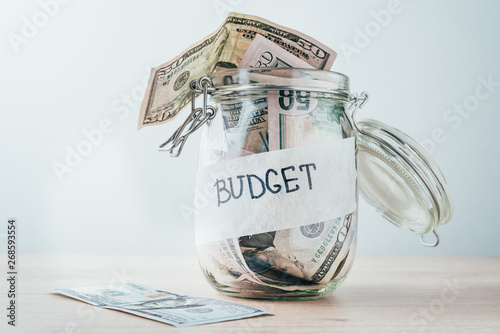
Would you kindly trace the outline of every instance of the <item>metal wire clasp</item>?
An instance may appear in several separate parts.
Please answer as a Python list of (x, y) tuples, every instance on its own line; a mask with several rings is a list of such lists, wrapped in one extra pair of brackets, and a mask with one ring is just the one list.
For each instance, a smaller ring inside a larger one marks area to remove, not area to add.
[[(198, 80), (193, 80), (190, 85), (190, 87), (192, 94), (191, 106), (192, 110), (190, 114), (184, 122), (173, 134), (168, 140), (159, 146), (161, 151), (169, 151), (171, 157), (178, 157), (181, 153), (184, 145), (188, 137), (208, 121), (212, 120), (216, 114), (216, 109), (212, 106), (208, 104), (208, 92), (214, 90), (212, 81), (207, 77), (203, 77)], [(195, 102), (196, 96), (201, 93), (203, 94), (203, 100), (202, 107), (195, 108)]]
[(426, 242), (423, 235), (420, 236), (420, 240), (423, 245), (429, 247), (435, 247), (439, 244), (440, 240), (440, 238), (436, 230), (433, 230), (432, 233), (433, 233), (435, 237), (435, 241), (432, 243)]
[(356, 112), (360, 109), (367, 103), (369, 99), (369, 94), (365, 91), (358, 95), (357, 93), (353, 93), (349, 94), (349, 100), (351, 104), (348, 109), (353, 110), (351, 116), (353, 124), (357, 131), (364, 134), (366, 133), (363, 130), (358, 127), (355, 117), (356, 116)]

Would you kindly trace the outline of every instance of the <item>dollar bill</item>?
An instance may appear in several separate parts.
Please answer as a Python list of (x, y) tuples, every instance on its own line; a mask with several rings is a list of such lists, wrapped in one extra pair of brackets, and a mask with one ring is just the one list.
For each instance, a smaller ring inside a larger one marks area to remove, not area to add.
[[(352, 219), (352, 213), (342, 217), (328, 221), (296, 228), (277, 231), (250, 236), (251, 239), (266, 240), (267, 244), (263, 242), (258, 243), (253, 241), (253, 245), (244, 240), (240, 242), (242, 253), (249, 267), (257, 273), (256, 277), (269, 284), (268, 278), (275, 280), (280, 278), (289, 282), (299, 280), (315, 283), (326, 283), (331, 280), (340, 265), (347, 255), (355, 234), (351, 223)], [(283, 90), (268, 92), (268, 106), (269, 146), (270, 150), (278, 150), (322, 143), (333, 138), (342, 140), (343, 134), (340, 118), (343, 114), (343, 106), (333, 99), (329, 99), (324, 94), (312, 93), (308, 91), (294, 91)]]
[[(334, 263), (337, 258), (348, 235), (350, 227), (350, 220), (351, 214), (347, 216), (329, 221), (304, 226), (294, 229), (281, 230), (276, 232), (276, 239), (274, 243), (275, 252), (280, 254), (293, 256), (293, 259), (296, 264), (295, 268), (286, 271), (302, 279), (316, 283), (322, 281), (334, 266)], [(277, 262), (277, 268), (281, 264)]]
[[(262, 292), (266, 291), (270, 294), (278, 294), (282, 291), (299, 291), (322, 288), (328, 282), (325, 278), (316, 282), (304, 280), (298, 277), (286, 273), (288, 268), (294, 268), (302, 265), (297, 262), (287, 260), (286, 256), (293, 256), (295, 250), (288, 248), (288, 252), (278, 253), (274, 248), (270, 248), (274, 239), (275, 231), (251, 236), (227, 239), (202, 245), (198, 247), (199, 260), (207, 278), (214, 283), (231, 287), (236, 291), (257, 289)], [(329, 272), (331, 278), (335, 270)], [(248, 242), (249, 238), (253, 242)], [(285, 251), (282, 247), (280, 251)]]
[(122, 283), (118, 284), (113, 284), (94, 286), (88, 286), (72, 288), (56, 289), (56, 292), (91, 304), (93, 305), (102, 307), (142, 301), (149, 301), (158, 299), (173, 298), (181, 297), (182, 296), (171, 292), (155, 289), (145, 285), (130, 283)]
[(224, 300), (210, 298), (190, 297), (182, 297), (174, 299), (167, 299), (109, 307), (106, 308), (125, 312), (172, 325), (176, 327), (185, 327), (239, 319), (257, 316), (270, 313), (268, 312), (251, 307)]
[(312, 38), (304, 34), (258, 17), (235, 13), (230, 13), (224, 22), (216, 31), (197, 43), (193, 44), (172, 60), (152, 69), (145, 95), (141, 107), (138, 125), (139, 129), (145, 126), (160, 124), (170, 121), (190, 102), (191, 95), (189, 85), (190, 81), (208, 75), (218, 70), (232, 68), (237, 68), (253, 40), (257, 35), (261, 35), (308, 63), (315, 68), (329, 69), (336, 57), (336, 52)]
[(268, 118), (267, 96), (260, 98), (241, 98), (238, 102), (230, 101), (225, 101), (220, 103), (220, 108), (225, 127), (227, 140), (230, 148), (237, 147), (245, 151), (253, 153), (269, 152), (268, 141), (268, 135), (267, 116)]
[(268, 95), (269, 113), (268, 117), (269, 129), (269, 146), (271, 151), (276, 150), (323, 143), (330, 139), (343, 139), (343, 134), (341, 122), (344, 112), (344, 103), (328, 97), (326, 93), (319, 93), (306, 91), (280, 90), (278, 91), (269, 91)]
[(346, 256), (354, 236), (354, 227), (352, 223), (352, 213), (342, 217), (326, 222), (303, 226), (299, 228), (282, 230), (250, 236), (250, 240), (255, 239), (250, 244), (246, 239), (247, 237), (240, 238), (240, 245), (244, 259), (257, 278), (267, 285), (288, 291), (321, 288), (332, 279), (340, 264)]
[[(235, 145), (247, 151), (258, 153), (269, 151), (268, 138), (268, 115), (267, 96), (256, 98), (241, 98), (237, 101), (231, 100), (221, 101), (221, 111), (225, 126), (226, 134), (231, 146)], [(238, 66), (240, 68), (250, 67), (257, 68), (279, 67), (286, 68), (298, 67), (299, 68), (314, 68), (311, 64), (299, 58), (263, 36), (259, 34), (255, 37)], [(256, 82), (263, 84), (277, 79), (270, 76), (256, 74)]]
[(122, 284), (116, 284), (111, 287), (109, 285), (81, 287), (66, 289), (56, 289), (55, 291), (64, 295), (104, 308), (121, 311), (165, 323), (178, 327), (184, 327), (245, 318), (268, 314), (269, 312), (228, 301), (210, 298), (190, 297), (151, 288), (140, 284), (126, 283)]
[(260, 280), (256, 278), (253, 272), (249, 269), (244, 260), (236, 238), (231, 238), (205, 244), (199, 247), (198, 251), (200, 264), (204, 269), (207, 276), (213, 276), (215, 282), (234, 286), (233, 282), (237, 282), (239, 287), (240, 283), (249, 284), (263, 284)]
[[(315, 68), (313, 65), (299, 58), (295, 55), (266, 38), (262, 35), (258, 34), (254, 39), (238, 66), (240, 68), (250, 67), (253, 68), (274, 68), (278, 67), (287, 68)], [(321, 64), (313, 63), (313, 64), (322, 66), (328, 64)], [(325, 69), (323, 66), (319, 68)]]

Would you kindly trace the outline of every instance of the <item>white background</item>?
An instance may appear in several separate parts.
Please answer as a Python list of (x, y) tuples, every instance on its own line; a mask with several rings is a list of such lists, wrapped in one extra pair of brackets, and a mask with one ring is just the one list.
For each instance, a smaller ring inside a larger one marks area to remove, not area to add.
[[(167, 124), (136, 131), (139, 106), (148, 69), (167, 61), (217, 28), (229, 10), (257, 15), (308, 34), (336, 50), (340, 54), (331, 69), (351, 76), (353, 92), (369, 91), (372, 99), (360, 115), (380, 120), (405, 131), (420, 141), (431, 138), (433, 131), (443, 132), (431, 153), (446, 175), (455, 205), (455, 216), (449, 224), (440, 228), (442, 242), (435, 250), (421, 246), (416, 236), (392, 226), (361, 200), (358, 247), (360, 255), (411, 255), (415, 256), (462, 255), (500, 256), (498, 208), (499, 162), (498, 136), (500, 87), (495, 87), (488, 97), (472, 106), (480, 77), (500, 82), (499, 1), (401, 1), (401, 12), (392, 15), (386, 27), (376, 23), (373, 13), (387, 10), (389, 1), (260, 1), (253, 0), (187, 1), (73, 1), (60, 5), (56, 13), (43, 23), (43, 8), (38, 1), (3, 1), (0, 5), (0, 234), (5, 233), (8, 217), (17, 217), (19, 224), (19, 244), (22, 252), (117, 253), (194, 253), (194, 223), (181, 215), (180, 208), (191, 205), (197, 162), (199, 135), (190, 139), (182, 156), (177, 160), (157, 151), (157, 146), (172, 133), (186, 114)], [(82, 132), (97, 129), (107, 118), (112, 126), (87, 156), (59, 180), (53, 168), (54, 163), (65, 163), (68, 153), (87, 139)], [(458, 121), (446, 122), (443, 118), (449, 108), (469, 102), (470, 113)], [(41, 26), (16, 48), (11, 41), (13, 34), (22, 37), (23, 26), (35, 20)], [(372, 37), (362, 45), (356, 36), (367, 28)], [(358, 48), (354, 54), (346, 53), (347, 45)]]

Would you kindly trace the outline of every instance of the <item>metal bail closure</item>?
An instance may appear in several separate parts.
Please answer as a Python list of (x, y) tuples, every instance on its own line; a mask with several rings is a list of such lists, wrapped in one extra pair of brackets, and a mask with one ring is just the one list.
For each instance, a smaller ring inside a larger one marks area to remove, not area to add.
[[(191, 106), (192, 111), (184, 122), (173, 134), (168, 140), (159, 146), (161, 151), (169, 151), (171, 157), (178, 157), (181, 153), (185, 143), (190, 135), (200, 128), (204, 124), (214, 118), (216, 114), (216, 109), (212, 106), (208, 104), (208, 92), (216, 91), (214, 90), (212, 81), (207, 77), (201, 77), (198, 81), (194, 80), (191, 82), (190, 87), (192, 93)], [(198, 94), (203, 94), (203, 100), (202, 107), (195, 108), (195, 99)]]
[(421, 243), (425, 246), (430, 247), (435, 247), (439, 244), (440, 240), (439, 236), (436, 230), (433, 230), (433, 233), (435, 237), (435, 239), (434, 243), (429, 243), (424, 240), (424, 235), (421, 235), (420, 238)]
[[(392, 223), (420, 235), (422, 244), (431, 247), (437, 246), (439, 242), (439, 237), (435, 229), (449, 221), (453, 213), (453, 205), (444, 176), (434, 161), (421, 145), (409, 136), (401, 131), (376, 120), (370, 120), (356, 121), (356, 112), (364, 106), (368, 100), (368, 94), (364, 92), (360, 95), (352, 94), (348, 97), (352, 103), (350, 107), (352, 111), (352, 121), (356, 131), (358, 159), (358, 182), (360, 193), (380, 214)], [(436, 239), (433, 243), (424, 241), (424, 235), (431, 232), (435, 235)]]

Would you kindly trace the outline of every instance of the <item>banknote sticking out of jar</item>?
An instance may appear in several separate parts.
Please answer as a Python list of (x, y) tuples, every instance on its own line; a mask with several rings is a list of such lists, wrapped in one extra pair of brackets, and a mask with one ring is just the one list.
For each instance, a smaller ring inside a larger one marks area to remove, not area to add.
[[(200, 266), (211, 285), (222, 293), (238, 297), (273, 299), (312, 299), (328, 295), (340, 286), (351, 269), (355, 255), (358, 211), (358, 190), (387, 220), (420, 236), (433, 232), (437, 239), (431, 243), (420, 241), (428, 246), (436, 246), (439, 240), (435, 229), (451, 219), (453, 208), (444, 177), (432, 159), (418, 143), (402, 132), (375, 120), (356, 121), (355, 114), (367, 101), (368, 94), (351, 94), (348, 77), (340, 73), (311, 69), (285, 68), (246, 68), (220, 71), (192, 83), (193, 97), (192, 113), (183, 125), (162, 147), (177, 157), (191, 132), (203, 129), (197, 179), (196, 240)], [(203, 94), (202, 108), (195, 108), (194, 93)]]

